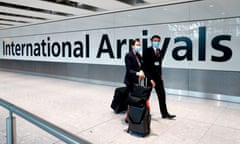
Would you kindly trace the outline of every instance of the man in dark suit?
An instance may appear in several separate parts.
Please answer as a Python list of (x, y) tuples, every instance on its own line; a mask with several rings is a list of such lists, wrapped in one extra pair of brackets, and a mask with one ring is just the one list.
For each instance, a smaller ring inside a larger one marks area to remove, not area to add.
[(143, 52), (143, 69), (145, 74), (148, 78), (150, 82), (155, 89), (157, 94), (159, 103), (160, 111), (162, 115), (162, 118), (172, 119), (176, 117), (175, 115), (170, 115), (168, 112), (166, 104), (166, 96), (164, 87), (163, 83), (162, 74), (162, 62), (166, 49), (167, 48), (160, 50), (159, 47), (161, 38), (157, 35), (153, 35), (151, 39), (152, 46), (148, 48), (146, 48)]
[(142, 70), (142, 63), (143, 65), (141, 54), (141, 44), (139, 39), (135, 39), (137, 40), (133, 40), (131, 44), (132, 50), (128, 53), (126, 54), (125, 59), (126, 72), (124, 82), (128, 88), (129, 91), (132, 91), (134, 86), (134, 84), (138, 84), (138, 79), (144, 79), (145, 76)]

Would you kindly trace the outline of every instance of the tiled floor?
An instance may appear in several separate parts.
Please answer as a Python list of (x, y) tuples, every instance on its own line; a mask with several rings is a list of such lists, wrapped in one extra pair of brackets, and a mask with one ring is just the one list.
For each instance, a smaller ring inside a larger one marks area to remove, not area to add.
[[(128, 126), (124, 121), (124, 114), (114, 114), (110, 107), (113, 95), (114, 87), (84, 83), (44, 77), (27, 75), (16, 73), (0, 71), (0, 97), (30, 112), (35, 114), (44, 119), (51, 122), (68, 131), (93, 143), (100, 144), (240, 144), (240, 104), (193, 98), (167, 95), (167, 102), (170, 113), (178, 115), (176, 120), (169, 120), (161, 119), (159, 112), (158, 104), (156, 94), (153, 92), (150, 100), (152, 117), (151, 130), (151, 134), (144, 138), (129, 134), (126, 131)], [(17, 116), (17, 144), (59, 144), (64, 143), (59, 140)], [(8, 111), (0, 106), (0, 144), (6, 144), (6, 126), (5, 119), (8, 115)]]

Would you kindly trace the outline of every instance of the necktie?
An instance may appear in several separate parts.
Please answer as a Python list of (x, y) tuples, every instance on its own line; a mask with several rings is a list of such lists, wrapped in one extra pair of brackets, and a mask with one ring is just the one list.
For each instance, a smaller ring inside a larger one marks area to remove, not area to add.
[(157, 48), (155, 51), (155, 53), (158, 59), (160, 56), (160, 49)]

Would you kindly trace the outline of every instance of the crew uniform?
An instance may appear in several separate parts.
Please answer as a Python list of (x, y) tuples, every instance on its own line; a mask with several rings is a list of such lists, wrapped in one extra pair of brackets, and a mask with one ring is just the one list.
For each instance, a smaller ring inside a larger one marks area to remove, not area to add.
[(149, 79), (149, 81), (152, 80), (154, 81), (156, 85), (155, 88), (158, 98), (160, 111), (162, 115), (163, 118), (171, 118), (176, 117), (171, 115), (168, 112), (166, 104), (166, 95), (162, 78), (162, 62), (166, 49), (161, 50), (158, 48), (148, 47), (150, 48), (146, 48), (143, 52), (143, 69), (145, 74)]
[(138, 84), (138, 80), (139, 78), (136, 73), (140, 71), (143, 64), (142, 58), (140, 54), (137, 52), (135, 53), (134, 51), (130, 51), (130, 52), (126, 54), (125, 59), (126, 72), (124, 80), (124, 84), (125, 83), (127, 87), (130, 92), (133, 90), (134, 84)]

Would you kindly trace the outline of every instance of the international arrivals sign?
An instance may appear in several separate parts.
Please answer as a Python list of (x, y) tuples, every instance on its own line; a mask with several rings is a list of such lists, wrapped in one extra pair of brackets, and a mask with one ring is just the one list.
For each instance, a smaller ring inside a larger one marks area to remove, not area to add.
[(150, 39), (152, 35), (157, 34), (161, 36), (161, 44), (160, 48), (167, 48), (164, 60), (164, 67), (173, 68), (196, 69), (221, 70), (228, 71), (240, 71), (240, 30), (238, 24), (234, 25), (228, 25), (229, 22), (223, 22), (216, 20), (212, 23), (207, 22), (209, 21), (199, 23), (195, 22), (157, 25), (149, 25), (133, 27), (116, 28), (84, 31), (66, 32), (51, 34), (41, 34), (12, 37), (5, 37), (0, 39), (0, 59), (6, 59), (55, 62), (76, 63), (96, 64), (119, 65), (124, 65), (124, 56), (131, 48), (130, 44), (133, 39), (138, 38), (141, 40), (143, 49), (151, 46)]

